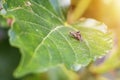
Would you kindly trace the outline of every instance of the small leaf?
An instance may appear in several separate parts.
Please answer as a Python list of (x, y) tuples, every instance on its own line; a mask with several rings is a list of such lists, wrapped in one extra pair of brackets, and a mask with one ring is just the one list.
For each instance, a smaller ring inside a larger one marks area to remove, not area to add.
[[(80, 23), (79, 24), (69, 25), (68, 26), (64, 25), (65, 21), (62, 17), (58, 15), (49, 1), (50, 0), (31, 0), (29, 1), (30, 5), (29, 6), (19, 7), (20, 8), (10, 10), (8, 15), (14, 15), (15, 21), (15, 22), (9, 32), (10, 39), (10, 43), (14, 46), (19, 47), (22, 53), (22, 59), (20, 64), (15, 73), (15, 77), (20, 77), (25, 75), (29, 73), (32, 73), (43, 72), (53, 67), (63, 64), (69, 69), (73, 69), (77, 66), (75, 65), (83, 66), (87, 65), (92, 60), (94, 60), (94, 58), (99, 57), (104, 54), (109, 50), (111, 49), (111, 39), (110, 35), (106, 32), (100, 31), (102, 30), (96, 27), (100, 26), (104, 27), (104, 25), (96, 23), (92, 26), (88, 27), (83, 25), (85, 23), (86, 25), (86, 21)], [(72, 37), (71, 38), (70, 32), (73, 31), (80, 31), (81, 35), (82, 35), (83, 41), (79, 41)], [(92, 19), (88, 20), (87, 21), (92, 21), (90, 20)]]

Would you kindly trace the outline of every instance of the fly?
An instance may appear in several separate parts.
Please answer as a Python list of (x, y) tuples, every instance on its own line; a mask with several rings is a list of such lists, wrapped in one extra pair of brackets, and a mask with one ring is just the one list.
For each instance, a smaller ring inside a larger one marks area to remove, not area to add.
[(77, 40), (82, 41), (82, 37), (80, 31), (73, 31), (75, 32), (70, 32), (70, 35)]

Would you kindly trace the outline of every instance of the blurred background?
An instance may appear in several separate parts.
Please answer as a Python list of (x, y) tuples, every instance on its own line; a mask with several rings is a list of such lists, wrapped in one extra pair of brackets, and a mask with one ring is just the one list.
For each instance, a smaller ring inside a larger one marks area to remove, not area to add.
[[(92, 63), (85, 68), (80, 69), (77, 73), (75, 72), (69, 71), (64, 67), (60, 67), (53, 69), (50, 70), (44, 73), (38, 74), (34, 74), (28, 75), (23, 78), (19, 79), (20, 80), (120, 80), (120, 35), (120, 0), (71, 0), (71, 2), (70, 6), (68, 13), (67, 21), (70, 23), (72, 23), (82, 18), (92, 18), (100, 21), (104, 23), (108, 26), (108, 30), (112, 32), (113, 32), (114, 43), (113, 50), (112, 50), (107, 54), (101, 58)], [(21, 57), (20, 53), (18, 49), (11, 46), (9, 42), (8, 31), (10, 27), (12, 21), (11, 19), (7, 19), (4, 17), (0, 15), (0, 80), (18, 80), (13, 77), (13, 73), (15, 69), (18, 65), (20, 61), (20, 57)], [(0, 4), (0, 14), (6, 14), (5, 9), (3, 9), (1, 2)], [(68, 2), (69, 3), (70, 1), (68, 0), (67, 0), (66, 3)]]

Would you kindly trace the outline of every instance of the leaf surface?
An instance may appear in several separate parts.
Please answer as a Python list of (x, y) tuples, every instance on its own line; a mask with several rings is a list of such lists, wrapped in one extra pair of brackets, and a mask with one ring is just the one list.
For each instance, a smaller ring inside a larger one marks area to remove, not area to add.
[[(105, 26), (94, 20), (88, 19), (82, 22), (72, 25), (65, 25), (65, 20), (60, 16), (57, 13), (54, 9), (49, 0), (30, 0), (29, 3), (31, 4), (26, 6), (17, 8), (18, 9), (13, 9), (8, 12), (8, 15), (14, 15), (15, 21), (12, 27), (9, 32), (10, 39), (10, 43), (14, 46), (19, 47), (22, 53), (22, 57), (21, 62), (15, 73), (15, 77), (20, 77), (25, 75), (29, 73), (33, 73), (46, 71), (52, 67), (58, 66), (62, 64), (64, 64), (67, 68), (76, 70), (79, 68), (77, 67), (88, 65), (91, 60), (104, 54), (109, 50), (111, 49), (111, 39), (110, 34), (107, 33), (106, 30)], [(73, 31), (80, 31), (83, 40), (81, 41), (78, 40), (72, 37), (69, 33)], [(93, 24), (89, 26), (89, 21), (91, 24), (91, 20)]]
[(17, 0), (19, 1), (11, 0), (3, 0), (5, 4), (6, 6), (7, 4), (7, 8), (14, 8), (19, 7), (23, 5), (25, 1), (28, 1), (26, 0)]

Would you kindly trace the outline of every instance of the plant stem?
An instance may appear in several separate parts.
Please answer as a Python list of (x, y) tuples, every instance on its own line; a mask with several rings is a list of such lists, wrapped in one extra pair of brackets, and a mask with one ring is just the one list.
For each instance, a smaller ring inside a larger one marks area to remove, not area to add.
[(75, 8), (71, 13), (70, 11), (70, 15), (68, 17), (68, 23), (70, 23), (70, 24), (77, 20), (81, 17), (88, 7), (92, 0), (81, 0), (77, 2), (79, 3), (75, 5), (77, 6)]

